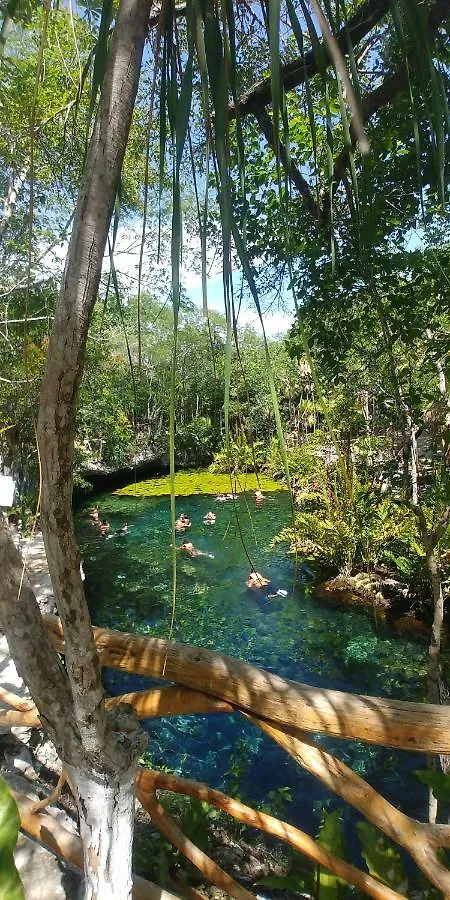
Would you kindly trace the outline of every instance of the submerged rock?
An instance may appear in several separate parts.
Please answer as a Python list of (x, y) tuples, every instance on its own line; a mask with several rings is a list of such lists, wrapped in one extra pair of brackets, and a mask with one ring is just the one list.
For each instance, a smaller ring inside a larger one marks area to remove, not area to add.
[(338, 576), (317, 586), (317, 593), (319, 597), (334, 600), (344, 604), (385, 611), (390, 608), (391, 601), (384, 596), (380, 589), (382, 584), (377, 576), (366, 573), (360, 573), (354, 576)]

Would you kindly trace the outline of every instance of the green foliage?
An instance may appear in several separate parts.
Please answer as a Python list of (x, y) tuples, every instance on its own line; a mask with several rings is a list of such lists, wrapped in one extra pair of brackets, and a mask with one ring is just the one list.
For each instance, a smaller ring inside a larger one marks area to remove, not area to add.
[(251, 749), (246, 738), (238, 738), (234, 743), (232, 752), (230, 756), (230, 770), (226, 773), (228, 780), (227, 785), (227, 789), (230, 795), (235, 798), (245, 802), (245, 796), (243, 792), (242, 782), (249, 770), (251, 759)]
[(400, 853), (394, 845), (386, 839), (382, 833), (369, 823), (360, 821), (357, 825), (358, 834), (361, 844), (361, 851), (370, 873), (403, 895), (406, 895), (408, 887), (408, 880)]
[(421, 783), (430, 787), (437, 801), (447, 806), (450, 804), (450, 775), (441, 771), (429, 769), (424, 770), (416, 770), (414, 773)]
[(205, 465), (210, 461), (214, 450), (218, 442), (218, 433), (210, 418), (205, 416), (198, 416), (185, 426), (181, 426), (177, 429), (176, 452), (177, 461), (181, 464), (190, 463), (194, 462), (197, 465)]
[(291, 551), (312, 559), (317, 559), (348, 575), (355, 568), (369, 571), (378, 565), (385, 565), (401, 574), (410, 576), (424, 560), (424, 551), (420, 542), (416, 518), (412, 512), (370, 484), (361, 482), (352, 468), (343, 480), (338, 460), (325, 465), (326, 447), (317, 448), (315, 439), (306, 442), (295, 450), (293, 479), (295, 504), (298, 508), (294, 526), (284, 529), (275, 540), (289, 542)]
[(22, 883), (14, 862), (13, 852), (17, 842), (20, 824), (20, 819), (18, 809), (5, 781), (0, 775), (0, 895), (3, 900), (25, 900), (25, 896)]
[(344, 660), (347, 665), (361, 664), (365, 664), (375, 656), (377, 651), (378, 640), (375, 635), (371, 638), (362, 640), (358, 639), (355, 639), (349, 642), (344, 652)]
[[(347, 853), (344, 835), (342, 827), (341, 810), (337, 809), (329, 813), (325, 808), (322, 814), (322, 820), (318, 836), (318, 841), (327, 851), (344, 860), (347, 858)], [(335, 875), (320, 867), (318, 875), (319, 889), (319, 897), (322, 900), (337, 900), (342, 894), (342, 881)]]
[(266, 460), (266, 450), (264, 442), (260, 441), (249, 444), (242, 435), (238, 435), (237, 439), (230, 441), (228, 450), (224, 449), (214, 455), (214, 460), (210, 467), (210, 471), (214, 473), (228, 473), (240, 475), (249, 472), (260, 472), (264, 465)]
[(272, 791), (268, 791), (267, 799), (268, 800), (259, 805), (259, 809), (263, 812), (267, 813), (281, 819), (285, 814), (287, 805), (293, 801), (291, 789), (286, 786), (282, 786)]
[[(292, 891), (308, 891), (318, 900), (338, 900), (347, 896), (347, 886), (337, 877), (320, 866), (314, 866), (310, 861), (294, 851), (289, 851), (285, 875), (270, 875), (260, 880), (259, 884), (275, 890)], [(338, 808), (330, 813), (323, 809), (317, 841), (329, 852), (342, 859), (346, 859), (347, 854), (341, 818), (342, 811)]]
[(196, 798), (189, 798), (183, 810), (181, 820), (181, 828), (185, 835), (197, 846), (206, 853), (208, 845), (208, 829), (210, 818), (211, 807), (205, 803)]

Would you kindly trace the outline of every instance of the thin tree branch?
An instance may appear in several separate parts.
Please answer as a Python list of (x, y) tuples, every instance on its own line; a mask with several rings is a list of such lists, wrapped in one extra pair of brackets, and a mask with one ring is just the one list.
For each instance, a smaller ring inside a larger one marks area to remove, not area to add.
[[(365, 125), (375, 113), (390, 103), (408, 87), (408, 74), (406, 64), (404, 60), (396, 71), (386, 76), (378, 87), (364, 98), (361, 105), (361, 116)], [(428, 16), (428, 27), (430, 36), (434, 36), (439, 27), (450, 16), (450, 0), (438, 0), (430, 10)], [(336, 188), (342, 180), (348, 164), (350, 151), (357, 145), (357, 134), (353, 120), (350, 127), (351, 146), (345, 146), (337, 158), (334, 170), (334, 184)], [(415, 51), (408, 54), (407, 61), (410, 72), (414, 73), (417, 56)]]
[(401, 895), (382, 884), (368, 874), (345, 862), (327, 851), (316, 841), (303, 831), (275, 817), (253, 809), (217, 790), (211, 789), (207, 785), (162, 772), (146, 769), (138, 769), (136, 785), (140, 796), (145, 797), (159, 788), (196, 798), (224, 811), (237, 820), (253, 828), (257, 828), (282, 840), (310, 859), (342, 878), (348, 883), (356, 886), (366, 894), (378, 900), (399, 900)]
[[(373, 29), (389, 10), (389, 0), (367, 0), (348, 22), (347, 28), (341, 28), (335, 37), (338, 48), (345, 55), (347, 51), (347, 40), (350, 39), (354, 47)], [(286, 64), (281, 67), (281, 78), (285, 90), (290, 90), (299, 86), (318, 72), (315, 56), (312, 50), (302, 56)], [(270, 103), (272, 98), (271, 87), (271, 78), (268, 77), (257, 82), (239, 98), (238, 105), (239, 116), (242, 118), (251, 113), (256, 114), (256, 112)], [(232, 103), (229, 107), (229, 116), (233, 119), (236, 115), (236, 108)], [(331, 60), (325, 42), (323, 48), (331, 65)]]
[[(298, 192), (305, 202), (306, 207), (310, 215), (318, 221), (321, 221), (321, 211), (316, 201), (309, 185), (307, 181), (292, 160), (288, 158), (286, 148), (280, 140), (278, 147), (280, 159), (285, 170)], [(255, 113), (257, 121), (263, 134), (268, 144), (274, 153), (276, 153), (274, 130), (272, 121), (266, 109), (263, 107)]]

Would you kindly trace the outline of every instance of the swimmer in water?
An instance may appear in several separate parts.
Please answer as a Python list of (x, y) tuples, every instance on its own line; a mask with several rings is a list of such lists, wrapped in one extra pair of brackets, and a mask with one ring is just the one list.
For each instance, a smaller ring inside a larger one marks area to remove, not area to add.
[(175, 530), (178, 532), (184, 532), (186, 529), (191, 527), (191, 520), (185, 513), (181, 513), (179, 517), (175, 522)]
[(216, 520), (216, 514), (211, 511), (209, 511), (203, 518), (203, 520), (204, 524), (208, 524), (209, 525), (215, 524)]
[(271, 581), (265, 577), (260, 573), (256, 571), (251, 571), (247, 579), (246, 584), (247, 588), (252, 589), (261, 589), (266, 587), (270, 585)]
[(123, 535), (127, 533), (129, 527), (127, 522), (124, 522), (120, 528), (116, 530), (115, 534), (119, 535)]
[(99, 528), (101, 536), (102, 535), (106, 535), (110, 530), (110, 524), (106, 519), (101, 521), (100, 528)]
[(187, 553), (192, 558), (201, 556), (205, 556), (211, 558), (215, 557), (211, 554), (200, 550), (194, 547), (193, 543), (185, 540), (179, 545), (178, 549), (183, 551)]
[(263, 493), (259, 490), (256, 490), (254, 495), (255, 497), (256, 505), (260, 506), (264, 503), (265, 497)]

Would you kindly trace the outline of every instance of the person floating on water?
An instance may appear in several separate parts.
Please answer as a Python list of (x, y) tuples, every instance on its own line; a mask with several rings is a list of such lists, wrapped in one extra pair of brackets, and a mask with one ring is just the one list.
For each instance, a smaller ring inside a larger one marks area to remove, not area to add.
[(260, 573), (254, 570), (249, 575), (246, 581), (246, 586), (248, 589), (260, 591), (269, 599), (272, 599), (278, 596), (281, 597), (288, 597), (288, 591), (284, 589), (279, 589), (270, 593), (268, 589), (271, 584), (271, 580), (267, 578)]
[(203, 517), (203, 523), (206, 524), (210, 525), (215, 524), (216, 520), (216, 515), (214, 512), (210, 511)]
[(261, 589), (266, 587), (270, 585), (271, 581), (265, 577), (260, 573), (254, 570), (249, 575), (246, 581), (247, 588), (254, 589)]
[(205, 556), (213, 559), (214, 555), (204, 551), (202, 551), (194, 547), (193, 543), (184, 539), (177, 549), (181, 550), (187, 553), (193, 558), (201, 556)]
[(129, 527), (127, 522), (125, 522), (114, 532), (118, 535), (123, 535), (127, 533)]

